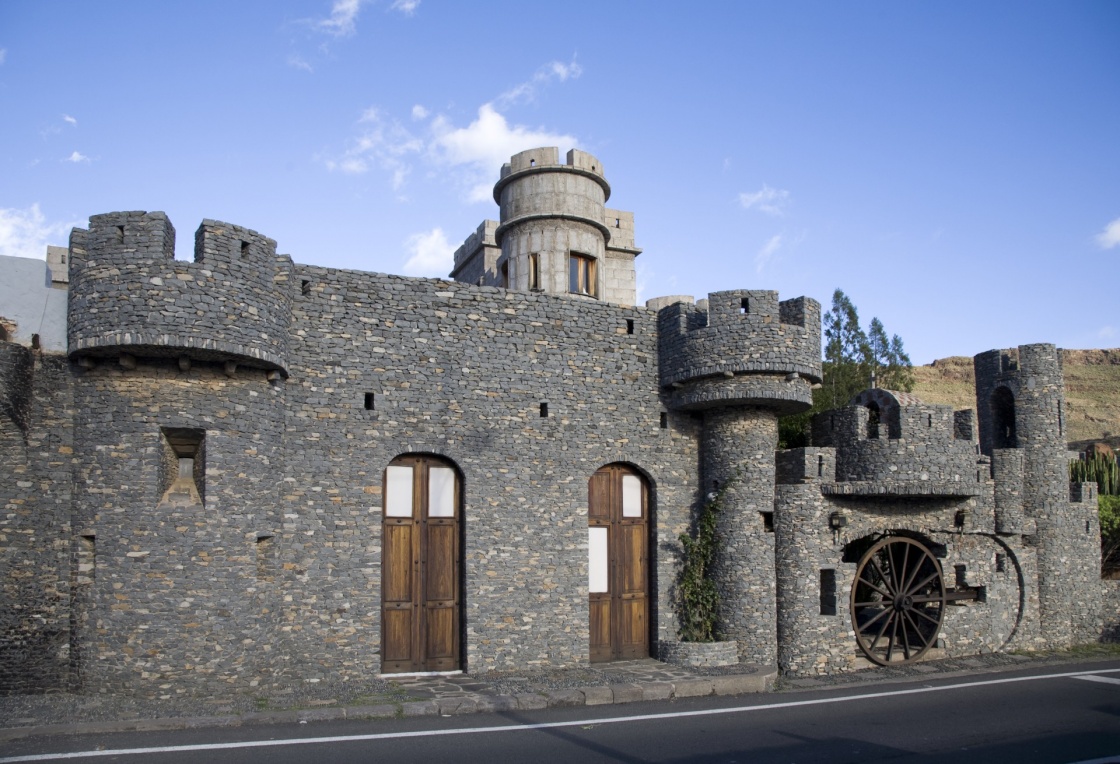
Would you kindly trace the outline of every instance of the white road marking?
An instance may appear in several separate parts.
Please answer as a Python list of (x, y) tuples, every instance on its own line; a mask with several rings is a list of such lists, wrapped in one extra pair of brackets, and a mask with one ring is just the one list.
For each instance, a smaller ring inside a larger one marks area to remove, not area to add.
[(1112, 684), (1120, 685), (1120, 679), (1111, 677), (1105, 677), (1092, 675), (1076, 676), (1075, 678), (1083, 680)]
[(866, 694), (715, 709), (546, 723), (369, 734), (304, 738), (120, 749), (30, 755), (0, 758), (0, 764), (113, 756), (222, 750), (332, 743), (359, 742), (378, 740), (523, 731), (594, 725), (599, 725), (738, 713), (746, 713), (778, 709), (859, 701), (1030, 681), (1063, 678), (1115, 681), (1093, 676), (1097, 674), (1120, 673), (1118, 668), (1102, 670), (1016, 677), (920, 688), (870, 693)]

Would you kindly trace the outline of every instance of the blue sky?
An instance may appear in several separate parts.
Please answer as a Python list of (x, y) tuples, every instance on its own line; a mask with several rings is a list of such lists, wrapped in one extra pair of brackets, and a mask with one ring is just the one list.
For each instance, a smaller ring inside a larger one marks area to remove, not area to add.
[(902, 337), (914, 363), (1037, 341), (1075, 348), (1120, 346), (1120, 2), (908, 2), (564, 3), (318, 0), (239, 2), (7, 2), (0, 14), (0, 254), (41, 257), (46, 243), (65, 244), (68, 229), (101, 212), (129, 209), (164, 210), (178, 229), (179, 258), (190, 258), (194, 230), (204, 217), (244, 225), (271, 237), (298, 262), (384, 272), (446, 276), (452, 251), (483, 219), (498, 217), (489, 190), (510, 153), (541, 145), (584, 148), (602, 161), (613, 190), (610, 206), (635, 211), (640, 298), (744, 288), (778, 289), (784, 298), (807, 294), (827, 305), (837, 286), (853, 298), (866, 325), (873, 315)]

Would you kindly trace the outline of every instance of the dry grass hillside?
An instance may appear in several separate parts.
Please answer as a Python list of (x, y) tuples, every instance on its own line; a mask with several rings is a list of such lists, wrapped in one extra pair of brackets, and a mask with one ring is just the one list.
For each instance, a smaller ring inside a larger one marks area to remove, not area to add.
[[(1107, 440), (1115, 447), (1120, 445), (1120, 349), (1099, 350), (1063, 350), (1063, 369), (1066, 386), (1067, 424), (1072, 449), (1080, 450), (1091, 441)], [(973, 362), (969, 357), (952, 357), (935, 361), (930, 365), (914, 367), (915, 386), (913, 392), (925, 402), (952, 405), (955, 409), (976, 408)]]

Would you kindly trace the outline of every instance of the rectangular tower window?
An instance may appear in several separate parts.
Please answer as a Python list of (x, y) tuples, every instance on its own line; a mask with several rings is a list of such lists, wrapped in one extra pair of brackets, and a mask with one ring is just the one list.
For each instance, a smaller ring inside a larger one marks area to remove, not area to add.
[(660, 429), (668, 429), (668, 416), (667, 412), (660, 412)]
[(304, 297), (310, 295), (311, 291), (311, 282), (308, 280), (301, 280), (301, 293)]
[(530, 290), (538, 290), (541, 288), (540, 279), (540, 257), (538, 253), (529, 254), (528, 261), (528, 286)]
[(626, 319), (627, 330), (627, 334), (632, 335), (635, 333), (635, 324), (633, 319)]
[(180, 500), (190, 494), (191, 487), (198, 493), (197, 501), (205, 502), (206, 449), (205, 442), (205, 430), (192, 428), (162, 428), (164, 455), (164, 466), (161, 473), (162, 490), (165, 500), (171, 500), (173, 492)]
[(248, 257), (250, 249), (250, 243), (244, 240), (240, 242), (240, 254), (242, 258)]
[(509, 288), (509, 265), (508, 260), (502, 263), (500, 268), (501, 286), (504, 288)]
[(596, 296), (595, 285), (595, 260), (589, 256), (572, 253), (569, 259), (569, 291), (574, 294), (581, 294), (591, 296)]
[(549, 415), (547, 402), (540, 402), (539, 414), (540, 418), (547, 418)]
[(258, 580), (266, 581), (271, 580), (271, 564), (273, 556), (273, 536), (265, 534), (260, 534), (256, 540), (256, 574)]
[(820, 615), (833, 616), (837, 615), (837, 590), (836, 569), (820, 569)]
[(749, 314), (749, 298), (743, 297), (740, 304), (741, 314)]
[(75, 584), (91, 584), (95, 580), (96, 572), (96, 535), (81, 535), (79, 539)]

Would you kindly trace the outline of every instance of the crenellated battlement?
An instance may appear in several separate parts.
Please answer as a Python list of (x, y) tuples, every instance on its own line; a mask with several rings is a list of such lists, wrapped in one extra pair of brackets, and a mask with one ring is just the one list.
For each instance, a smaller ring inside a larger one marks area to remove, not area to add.
[(821, 381), (820, 341), (820, 304), (806, 296), (780, 302), (774, 290), (733, 290), (709, 294), (706, 308), (680, 300), (662, 308), (658, 315), (661, 353), (661, 385), (673, 388), (675, 405), (691, 408), (740, 402), (777, 407), (782, 410), (804, 410), (811, 401), (811, 385)]
[[(508, 176), (534, 171), (576, 171), (598, 177), (608, 199), (610, 194), (609, 186), (606, 182), (602, 164), (596, 157), (588, 153), (574, 148), (568, 151), (563, 164), (559, 160), (559, 152), (557, 147), (540, 147), (520, 152), (512, 156), (510, 162), (503, 164), (500, 173), (499, 187)], [(500, 203), (499, 188), (495, 187), (495, 200)]]
[(819, 413), (811, 422), (813, 445), (836, 448), (836, 481), (869, 484), (867, 492), (895, 495), (977, 495), (989, 479), (989, 469), (978, 467), (977, 447), (971, 436), (971, 418), (963, 412), (954, 412), (950, 406), (924, 403), (912, 394), (881, 389), (869, 389), (855, 396), (847, 408)]
[(196, 232), (194, 263), (174, 260), (175, 230), (163, 212), (116, 212), (91, 217), (89, 230), (75, 229), (71, 239), (68, 345), (71, 358), (93, 358), (125, 354), (132, 357), (178, 357), (189, 366), (189, 360), (223, 361), (260, 368), (285, 370), (291, 302), (291, 258), (276, 255), (276, 241), (249, 229), (213, 220), (204, 220)]

